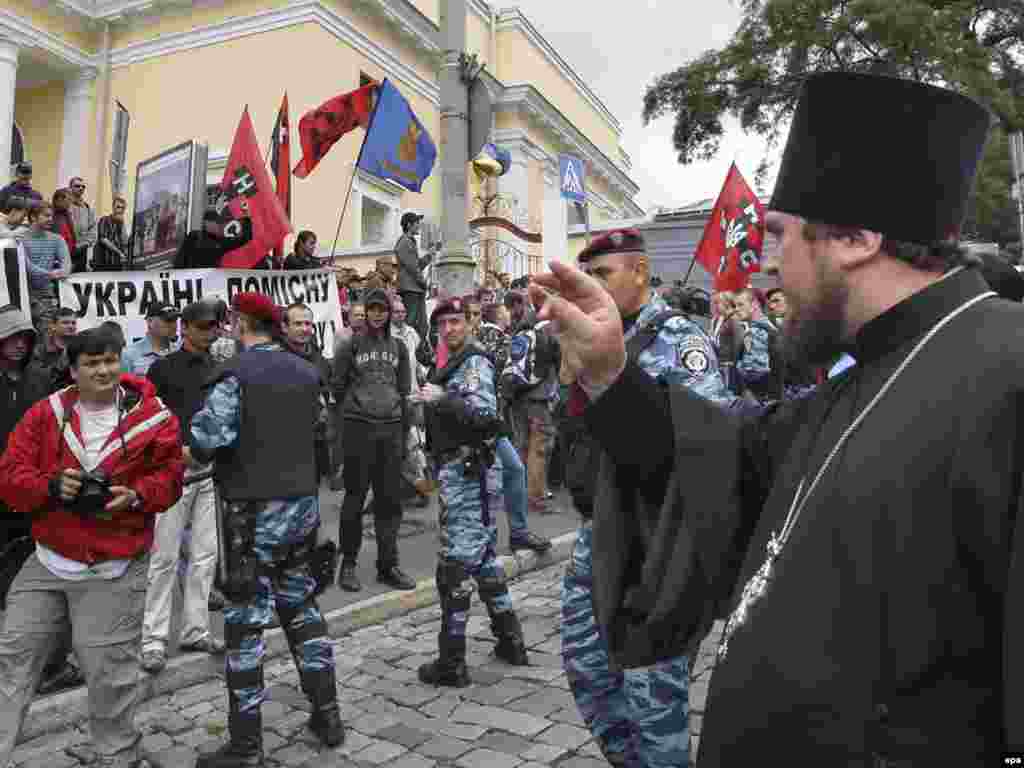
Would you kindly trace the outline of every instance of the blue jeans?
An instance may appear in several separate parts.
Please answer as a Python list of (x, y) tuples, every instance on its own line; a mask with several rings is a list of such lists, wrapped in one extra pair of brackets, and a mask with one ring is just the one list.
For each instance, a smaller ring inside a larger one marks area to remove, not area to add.
[(527, 496), (525, 467), (511, 441), (506, 437), (502, 437), (496, 441), (496, 453), (502, 465), (505, 506), (510, 532), (510, 538), (525, 537), (527, 530)]

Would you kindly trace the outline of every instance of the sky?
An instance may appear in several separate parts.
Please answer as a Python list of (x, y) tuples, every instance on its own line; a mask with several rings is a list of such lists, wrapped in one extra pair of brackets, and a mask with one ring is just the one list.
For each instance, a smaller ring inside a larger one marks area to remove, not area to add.
[(744, 134), (736, 121), (726, 119), (727, 130), (717, 156), (711, 161), (680, 165), (671, 140), (673, 117), (666, 117), (644, 128), (642, 118), (642, 100), (645, 89), (658, 75), (670, 72), (709, 49), (725, 45), (741, 19), (738, 0), (629, 0), (625, 4), (589, 2), (582, 0), (508, 0), (508, 5), (517, 5), (550, 43), (619, 120), (623, 128), (622, 145), (632, 161), (631, 176), (641, 189), (634, 200), (649, 212), (656, 206), (677, 207), (717, 195), (733, 160), (753, 187), (755, 171), (764, 153), (764, 141), (758, 137)]

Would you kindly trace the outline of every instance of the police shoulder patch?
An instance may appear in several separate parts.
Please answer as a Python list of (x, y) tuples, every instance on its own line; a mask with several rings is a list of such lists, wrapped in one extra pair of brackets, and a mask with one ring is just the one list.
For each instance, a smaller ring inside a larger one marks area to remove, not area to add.
[(684, 369), (694, 374), (701, 374), (706, 373), (710, 365), (709, 357), (703, 348), (691, 347), (680, 351), (680, 363)]
[(711, 366), (710, 347), (705, 337), (697, 332), (691, 332), (680, 339), (676, 346), (677, 354), (677, 364), (690, 373), (698, 375), (704, 374)]

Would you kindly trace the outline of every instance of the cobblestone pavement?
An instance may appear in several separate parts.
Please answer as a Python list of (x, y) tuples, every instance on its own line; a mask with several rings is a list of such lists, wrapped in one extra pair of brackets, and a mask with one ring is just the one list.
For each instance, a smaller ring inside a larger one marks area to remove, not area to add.
[[(561, 580), (564, 564), (529, 573), (509, 585), (530, 651), (531, 667), (512, 667), (492, 658), (493, 641), (484, 609), (476, 598), (468, 627), (469, 645), (467, 656), (474, 684), (464, 689), (435, 688), (418, 683), (417, 666), (434, 658), (441, 611), (435, 605), (334, 640), (341, 713), (348, 729), (345, 745), (335, 750), (324, 749), (305, 726), (310, 706), (300, 689), (292, 660), (286, 656), (273, 659), (266, 669), (270, 700), (263, 706), (265, 748), (268, 766), (323, 768), (542, 768), (600, 768), (607, 765), (579, 716), (561, 666), (559, 629)], [(144, 703), (137, 716), (147, 747), (166, 768), (191, 768), (198, 755), (216, 749), (226, 736), (226, 694), (221, 680), (188, 687)], [(87, 731), (77, 729), (40, 737), (18, 746), (13, 765), (25, 768), (74, 768), (88, 762)], [(699, 727), (713, 647), (710, 637), (694, 667), (691, 700), (694, 724)]]

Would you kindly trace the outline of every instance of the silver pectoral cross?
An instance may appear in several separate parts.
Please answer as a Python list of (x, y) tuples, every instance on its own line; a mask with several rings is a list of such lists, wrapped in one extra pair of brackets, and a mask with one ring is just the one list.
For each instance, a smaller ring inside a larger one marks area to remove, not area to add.
[(742, 591), (740, 601), (727, 620), (717, 652), (718, 661), (723, 660), (727, 655), (729, 641), (738, 628), (745, 625), (749, 618), (751, 609), (766, 593), (773, 577), (774, 563), (782, 549), (782, 543), (777, 534), (773, 532), (766, 546), (767, 557), (759, 569), (747, 582)]

